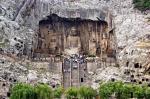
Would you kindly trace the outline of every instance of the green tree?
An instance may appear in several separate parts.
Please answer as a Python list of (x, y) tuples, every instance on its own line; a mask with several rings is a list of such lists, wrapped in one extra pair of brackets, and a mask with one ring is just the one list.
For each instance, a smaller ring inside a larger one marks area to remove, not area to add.
[(106, 83), (102, 83), (100, 84), (99, 93), (101, 99), (110, 99), (108, 98), (112, 96), (110, 95), (113, 95), (115, 91), (115, 84), (112, 82), (108, 82)]
[(78, 99), (78, 88), (74, 87), (72, 87), (68, 88), (65, 92), (65, 95), (67, 99)]
[(150, 8), (150, 0), (133, 0), (134, 7), (140, 10), (144, 11), (145, 10), (149, 10)]
[(63, 93), (63, 88), (61, 87), (59, 87), (55, 89), (54, 92), (54, 98), (59, 99), (60, 99)]
[(16, 84), (11, 90), (11, 94), (10, 99), (37, 99), (37, 95), (34, 90), (34, 89), (31, 85), (27, 84), (19, 83), (20, 84)]
[(38, 95), (37, 99), (53, 99), (53, 91), (48, 85), (44, 84), (39, 84), (35, 86), (35, 91)]
[(133, 87), (132, 84), (124, 84), (123, 87), (123, 91), (122, 89), (123, 94), (122, 99), (132, 98), (134, 90), (133, 91)]
[(133, 96), (138, 99), (143, 99), (145, 96), (145, 88), (143, 86), (137, 85), (133, 85), (134, 93), (133, 91)]
[(93, 89), (93, 88), (85, 86), (81, 86), (83, 87), (80, 87), (79, 92), (80, 97), (83, 99), (92, 99), (94, 96), (95, 98), (97, 93), (96, 90)]
[(133, 88), (131, 84), (125, 84), (122, 82), (114, 82), (115, 90), (115, 95), (117, 99), (126, 99), (131, 98), (131, 94), (133, 93)]
[(145, 94), (145, 99), (150, 99), (150, 87), (146, 87)]

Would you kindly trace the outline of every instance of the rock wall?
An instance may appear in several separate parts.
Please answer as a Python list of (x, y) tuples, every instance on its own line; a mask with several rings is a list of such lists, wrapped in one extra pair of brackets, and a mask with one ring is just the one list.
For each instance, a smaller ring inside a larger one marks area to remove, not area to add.
[(149, 22), (147, 21), (150, 16), (148, 12), (142, 13), (141, 12), (134, 9), (133, 8), (132, 0), (81, 0), (76, 0), (72, 1), (64, 0), (50, 0), (52, 1), (44, 0), (21, 0), (18, 2), (15, 0), (2, 0), (0, 1), (1, 14), (4, 16), (9, 19), (14, 20), (20, 24), (26, 26), (31, 27), (36, 30), (38, 28), (38, 24), (39, 20), (43, 19), (51, 13), (54, 13), (60, 15), (58, 16), (67, 17), (78, 17), (91, 19), (96, 20), (98, 16), (101, 20), (107, 20), (106, 15), (107, 17), (108, 12), (112, 12), (114, 21), (115, 29), (115, 34), (116, 32), (118, 46), (124, 48), (125, 46), (130, 44), (137, 40), (138, 40), (138, 38), (146, 34), (149, 34), (150, 30)]
[(49, 86), (56, 87), (60, 85), (61, 85), (61, 75), (60, 71), (61, 71), (60, 69), (59, 72), (55, 73), (57, 72), (54, 73), (54, 71), (51, 71), (51, 66), (50, 68), (49, 63), (36, 63), (25, 60), (21, 60), (15, 59), (17, 57), (9, 57), (5, 55), (0, 55), (0, 99), (4, 99), (3, 98), (7, 99), (8, 95), (7, 93), (10, 93), (10, 90), (9, 90), (12, 86), (12, 85), (17, 83), (20, 82), (28, 83), (32, 84), (41, 83), (47, 83)]
[(107, 27), (112, 24), (107, 25), (109, 24), (105, 21), (98, 20), (96, 21), (88, 19), (74, 18), (68, 18), (60, 17), (54, 14), (50, 16), (49, 15), (47, 20), (42, 20), (40, 21), (39, 30), (38, 37), (37, 35), (38, 40), (37, 45), (37, 49), (35, 46), (35, 50), (47, 53), (48, 54), (54, 54), (54, 55), (66, 52), (66, 55), (68, 52), (66, 51), (73, 51), (73, 49), (74, 49), (78, 50), (72, 53), (76, 54), (80, 54), (79, 53), (88, 55), (92, 55), (99, 56), (103, 54), (104, 57), (116, 58), (115, 57), (116, 48), (115, 43), (115, 37), (113, 31), (108, 31), (111, 30)]

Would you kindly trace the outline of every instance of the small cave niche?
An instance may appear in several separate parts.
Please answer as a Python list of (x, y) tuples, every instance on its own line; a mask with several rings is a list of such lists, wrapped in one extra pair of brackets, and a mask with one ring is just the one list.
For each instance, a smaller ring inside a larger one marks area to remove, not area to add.
[(130, 75), (130, 71), (131, 70), (127, 69), (123, 72), (125, 73), (123, 74)]
[(145, 81), (144, 77), (143, 79), (142, 77), (142, 81)]
[(146, 82), (149, 82), (149, 79), (147, 77), (146, 80), (145, 78)]
[(12, 78), (9, 78), (9, 81), (12, 81)]
[(7, 97), (10, 97), (11, 95), (11, 93), (9, 92), (7, 92)]
[(1, 85), (4, 87), (7, 85), (4, 83)]
[(142, 84), (142, 81), (139, 81), (139, 84)]
[(129, 65), (129, 61), (126, 62), (126, 67), (130, 66)]
[(53, 85), (52, 84), (52, 88), (55, 88), (57, 86)]
[(141, 67), (140, 66), (139, 63), (134, 63), (134, 67), (137, 68)]
[(149, 82), (148, 87), (150, 87), (150, 83)]
[(83, 80), (85, 79), (81, 78), (81, 83), (85, 81)]
[(114, 82), (115, 82), (115, 78), (111, 78), (111, 81)]
[(134, 78), (134, 75), (131, 75), (131, 78)]
[(135, 79), (132, 81), (135, 83), (138, 81)]
[(15, 78), (13, 81), (14, 83), (18, 81), (16, 80)]
[(139, 68), (140, 68), (141, 70), (142, 66), (141, 64)]

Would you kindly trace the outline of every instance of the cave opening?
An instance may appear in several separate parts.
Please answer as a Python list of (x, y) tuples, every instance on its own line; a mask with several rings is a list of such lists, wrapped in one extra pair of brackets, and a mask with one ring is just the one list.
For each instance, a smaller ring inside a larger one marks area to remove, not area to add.
[(81, 78), (81, 83), (84, 82), (83, 78)]
[[(47, 16), (47, 18), (40, 21), (39, 22), (39, 30), (37, 34), (37, 38), (38, 38), (37, 42), (34, 44), (35, 46), (33, 50), (34, 52), (56, 55), (61, 54), (65, 52), (73, 53), (79, 53), (89, 55), (91, 55), (100, 56), (102, 52), (103, 53), (107, 55), (107, 51), (112, 52), (112, 57), (113, 55), (114, 57), (114, 52), (109, 50), (115, 50), (113, 45), (110, 43), (114, 42), (113, 39), (114, 36), (111, 32), (109, 35), (108, 28), (108, 24), (106, 21), (98, 20), (85, 19), (77, 18), (69, 18), (61, 17), (55, 14), (50, 14), (52, 15)], [(109, 55), (107, 56), (111, 56), (109, 52)]]
[(139, 68), (139, 66), (140, 68), (139, 63), (135, 63), (134, 66), (135, 68)]

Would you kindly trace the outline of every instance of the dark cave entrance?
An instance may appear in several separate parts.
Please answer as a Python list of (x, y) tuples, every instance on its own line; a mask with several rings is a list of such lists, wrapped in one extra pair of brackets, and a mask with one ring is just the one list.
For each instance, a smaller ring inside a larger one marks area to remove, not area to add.
[(67, 49), (71, 49), (75, 48), (77, 49), (79, 53), (83, 54), (99, 56), (102, 52), (106, 54), (108, 51), (113, 53), (110, 55), (111, 54), (110, 52), (108, 56), (113, 56), (114, 52), (110, 50), (114, 50), (112, 45), (110, 44), (115, 41), (113, 41), (113, 34), (108, 32), (108, 25), (106, 21), (96, 20), (87, 19), (75, 18), (69, 18), (59, 17), (59, 16), (55, 14), (51, 14), (51, 15), (46, 18), (48, 19), (44, 19), (39, 22), (39, 32), (37, 33), (38, 39), (33, 50), (36, 54), (36, 52), (41, 53), (57, 55), (55, 54), (61, 54)]

